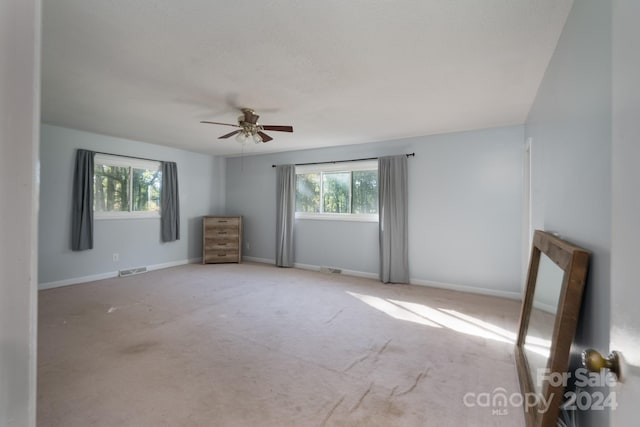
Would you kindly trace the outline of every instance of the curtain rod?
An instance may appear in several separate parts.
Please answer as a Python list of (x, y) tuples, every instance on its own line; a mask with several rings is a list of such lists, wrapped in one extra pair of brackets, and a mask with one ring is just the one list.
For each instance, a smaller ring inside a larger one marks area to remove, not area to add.
[(96, 154), (100, 154), (113, 156), (130, 158), (134, 159), (141, 160), (156, 162), (163, 162), (162, 160), (152, 159), (134, 156), (118, 154), (104, 152), (94, 151), (92, 151)]
[[(377, 160), (380, 158), (376, 157), (372, 157), (370, 158), (365, 158), (345, 160), (327, 161), (320, 162), (298, 163), (294, 165), (297, 166), (314, 165), (325, 164), (330, 164), (341, 163), (372, 160)], [(413, 153), (409, 153), (405, 154), (407, 158), (410, 157), (415, 156), (415, 152)], [(272, 165), (273, 168), (277, 167), (277, 165), (273, 164), (275, 165)]]

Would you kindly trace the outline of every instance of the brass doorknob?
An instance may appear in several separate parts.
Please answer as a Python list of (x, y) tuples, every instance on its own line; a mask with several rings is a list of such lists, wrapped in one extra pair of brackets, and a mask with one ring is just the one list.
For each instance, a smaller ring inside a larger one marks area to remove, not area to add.
[(608, 369), (615, 374), (618, 380), (621, 380), (620, 359), (620, 354), (615, 351), (612, 352), (606, 357), (599, 352), (593, 349), (587, 349), (582, 352), (582, 363), (585, 368), (592, 372), (599, 372), (603, 369)]

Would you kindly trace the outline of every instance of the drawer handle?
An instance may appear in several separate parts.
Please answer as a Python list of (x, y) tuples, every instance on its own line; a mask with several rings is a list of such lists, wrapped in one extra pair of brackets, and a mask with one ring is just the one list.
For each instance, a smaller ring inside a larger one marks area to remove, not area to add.
[(226, 254), (218, 254), (218, 257), (222, 257), (226, 256)]
[(221, 231), (217, 233), (220, 235), (224, 235), (228, 233), (226, 232)]
[(225, 246), (228, 244), (226, 243), (219, 243), (220, 246)]
[(226, 223), (229, 221), (225, 220), (220, 220), (217, 222), (222, 223)]

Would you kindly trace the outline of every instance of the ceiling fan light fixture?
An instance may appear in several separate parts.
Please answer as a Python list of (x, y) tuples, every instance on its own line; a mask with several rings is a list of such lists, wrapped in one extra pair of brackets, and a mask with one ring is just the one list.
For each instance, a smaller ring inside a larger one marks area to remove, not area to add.
[(263, 142), (262, 138), (259, 134), (255, 133), (252, 134), (253, 141), (257, 144), (261, 143)]
[(248, 137), (248, 134), (245, 132), (240, 132), (235, 136), (236, 141), (242, 144), (243, 144), (247, 141)]

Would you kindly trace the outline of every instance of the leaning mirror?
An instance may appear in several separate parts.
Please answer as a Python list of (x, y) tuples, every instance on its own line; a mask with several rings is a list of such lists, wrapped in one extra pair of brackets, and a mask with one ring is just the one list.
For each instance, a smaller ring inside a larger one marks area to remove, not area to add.
[(528, 427), (556, 427), (560, 406), (564, 392), (564, 386), (561, 381), (553, 381), (557, 374), (562, 375), (567, 371), (571, 345), (575, 333), (589, 261), (589, 252), (543, 231), (536, 231), (534, 235), (526, 289), (520, 319), (520, 324), (515, 353), (521, 388), (524, 398), (523, 406)]

